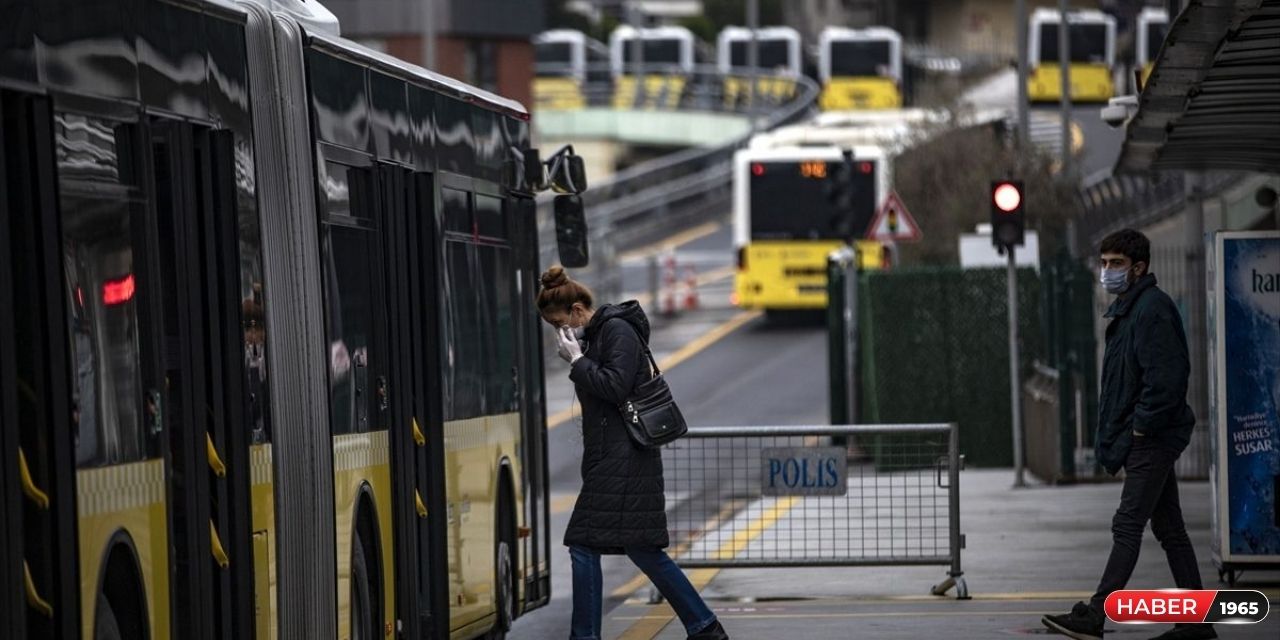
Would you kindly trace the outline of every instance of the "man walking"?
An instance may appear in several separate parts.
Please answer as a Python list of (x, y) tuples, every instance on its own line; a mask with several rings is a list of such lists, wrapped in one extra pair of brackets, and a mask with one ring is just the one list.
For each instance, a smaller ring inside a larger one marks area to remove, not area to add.
[[(1096, 445), (1097, 459), (1111, 475), (1126, 470), (1120, 502), (1112, 522), (1113, 546), (1097, 590), (1089, 603), (1078, 602), (1069, 614), (1045, 616), (1041, 621), (1052, 630), (1078, 640), (1101, 640), (1106, 619), (1103, 610), (1105, 599), (1114, 591), (1124, 589), (1135, 569), (1147, 521), (1164, 550), (1177, 588), (1202, 589), (1196, 556), (1184, 526), (1174, 469), (1175, 462), (1189, 442), (1196, 419), (1186, 401), (1190, 368), (1187, 341), (1178, 310), (1170, 297), (1156, 286), (1156, 277), (1149, 272), (1150, 242), (1145, 235), (1127, 228), (1107, 236), (1101, 244), (1101, 281), (1107, 292), (1118, 296), (1104, 316), (1111, 319), (1107, 329), (1099, 405), (1099, 419)], [(1218, 638), (1211, 625), (1178, 625), (1155, 640), (1196, 640)]]

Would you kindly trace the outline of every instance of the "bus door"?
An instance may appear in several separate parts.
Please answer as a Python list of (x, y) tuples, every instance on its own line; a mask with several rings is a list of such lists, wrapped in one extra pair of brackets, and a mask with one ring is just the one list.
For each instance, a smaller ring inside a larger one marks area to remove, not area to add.
[(146, 394), (147, 407), (162, 417), (168, 472), (171, 617), (175, 638), (252, 638), (254, 634), (253, 571), (249, 487), (249, 438), (243, 412), (243, 352), (233, 139), (230, 131), (216, 131), (182, 122), (154, 119), (150, 128), (151, 169), (154, 182), (154, 246), (147, 257), (155, 267), (151, 290), (159, 293), (152, 308), (160, 321), (152, 364), (163, 378)]
[(543, 358), (541, 334), (543, 324), (536, 309), (535, 300), (540, 284), (540, 262), (535, 202), (531, 198), (512, 195), (505, 200), (510, 228), (509, 232), (515, 252), (516, 285), (513, 292), (517, 335), (517, 364), (520, 375), (517, 389), (525, 449), (523, 462), (524, 478), (516, 480), (523, 483), (525, 530), (520, 541), (523, 561), (525, 611), (546, 603), (550, 597), (550, 555), (549, 498), (546, 494), (549, 484), (544, 376), (536, 374), (542, 369)]
[(435, 335), (435, 289), (427, 284), (434, 281), (434, 211), (430, 177), (399, 166), (381, 164), (377, 167), (383, 226), (384, 266), (389, 337), (394, 347), (388, 351), (388, 367), (391, 382), (389, 409), (392, 489), (397, 615), (406, 638), (434, 638), (449, 631), (447, 608), (441, 610), (443, 620), (433, 617), (430, 565), (430, 448), (440, 444), (428, 441), (432, 426), (440, 423), (439, 407), (430, 394), (435, 361), (428, 353)]
[(0, 582), (0, 637), (64, 640), (81, 637), (77, 576), (75, 470), (74, 441), (58, 435), (71, 433), (70, 395), (65, 383), (68, 363), (62, 292), (52, 111), (48, 98), (0, 90), (0, 423)]

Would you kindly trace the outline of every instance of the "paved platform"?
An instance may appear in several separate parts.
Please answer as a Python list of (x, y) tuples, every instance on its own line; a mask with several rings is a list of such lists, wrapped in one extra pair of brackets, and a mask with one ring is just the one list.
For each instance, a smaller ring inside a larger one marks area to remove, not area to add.
[[(817, 569), (701, 569), (688, 572), (734, 638), (751, 640), (780, 638), (969, 639), (1047, 635), (1039, 621), (1042, 614), (1063, 612), (1092, 593), (1110, 546), (1110, 522), (1121, 488), (1114, 483), (1058, 487), (1039, 486), (1013, 490), (1011, 470), (972, 470), (962, 473), (962, 529), (968, 539), (962, 560), (972, 600), (964, 601), (928, 595), (930, 587), (945, 577), (944, 567)], [(646, 639), (675, 639), (687, 636), (667, 605), (648, 605), (645, 586), (605, 616), (605, 638)], [(1197, 550), (1206, 588), (1220, 587), (1209, 557), (1210, 516), (1208, 483), (1185, 483), (1180, 487), (1189, 528)], [(1132, 588), (1173, 587), (1163, 552), (1148, 532)], [(1218, 626), (1223, 639), (1280, 639), (1280, 612), (1275, 611), (1262, 623), (1249, 626)], [(1280, 605), (1280, 572), (1244, 574), (1238, 588), (1257, 588), (1268, 595), (1274, 608)], [(1108, 638), (1148, 638), (1164, 631), (1165, 626), (1108, 625)]]

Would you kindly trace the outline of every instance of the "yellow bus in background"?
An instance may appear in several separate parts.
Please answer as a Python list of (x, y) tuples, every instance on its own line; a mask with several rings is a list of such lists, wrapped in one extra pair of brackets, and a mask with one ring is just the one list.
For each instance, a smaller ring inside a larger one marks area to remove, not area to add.
[(895, 31), (885, 27), (854, 29), (839, 27), (828, 27), (821, 31), (818, 48), (819, 77), (822, 88), (819, 103), (822, 110), (829, 111), (900, 108), (904, 105), (902, 37)]
[(533, 38), (535, 53), (535, 77), (533, 83), (534, 110), (578, 110), (586, 107), (590, 101), (585, 91), (587, 84), (603, 81), (607, 87), (610, 80), (609, 49), (602, 43), (577, 30), (558, 29), (540, 33)]
[[(886, 153), (878, 147), (853, 147), (848, 158), (839, 146), (809, 147), (749, 148), (735, 153), (733, 190), (734, 243), (738, 256), (734, 295), (737, 304), (743, 308), (773, 311), (826, 308), (827, 302), (827, 257), (833, 251), (863, 236), (888, 188), (889, 172)], [(863, 268), (883, 268), (885, 255), (880, 243), (856, 240)]]
[(1137, 18), (1137, 29), (1135, 47), (1135, 66), (1140, 72), (1141, 86), (1145, 86), (1154, 66), (1157, 57), (1169, 30), (1169, 19), (1167, 11), (1161, 8), (1145, 7)]
[(549, 601), (550, 543), (540, 322), (532, 304), (540, 271), (534, 193), (543, 179), (524, 173), (531, 142), (529, 114), (522, 105), (344, 40), (332, 15), (314, 2), (269, 12), (257, 2), (108, 0), (60, 13), (57, 20), (19, 21), (5, 44), (26, 52), (0, 68), (0, 483), (0, 637), (29, 640), (273, 640), (503, 637), (516, 617)]
[[(1115, 95), (1114, 69), (1115, 61), (1116, 22), (1114, 18), (1097, 10), (1077, 10), (1068, 13), (1068, 35), (1070, 51), (1070, 82), (1071, 100), (1077, 102), (1105, 102)], [(1062, 69), (1059, 53), (1059, 28), (1061, 13), (1056, 10), (1042, 8), (1034, 11), (1030, 19), (1028, 35), (1028, 97), (1031, 102), (1058, 102), (1061, 98)]]

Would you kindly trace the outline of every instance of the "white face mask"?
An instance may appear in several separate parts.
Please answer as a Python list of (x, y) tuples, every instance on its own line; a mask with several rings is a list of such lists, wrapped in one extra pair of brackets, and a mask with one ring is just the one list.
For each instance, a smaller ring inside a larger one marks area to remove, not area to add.
[(1128, 278), (1129, 269), (1112, 269), (1102, 268), (1100, 274), (1100, 282), (1108, 293), (1119, 295), (1127, 291), (1130, 285)]

